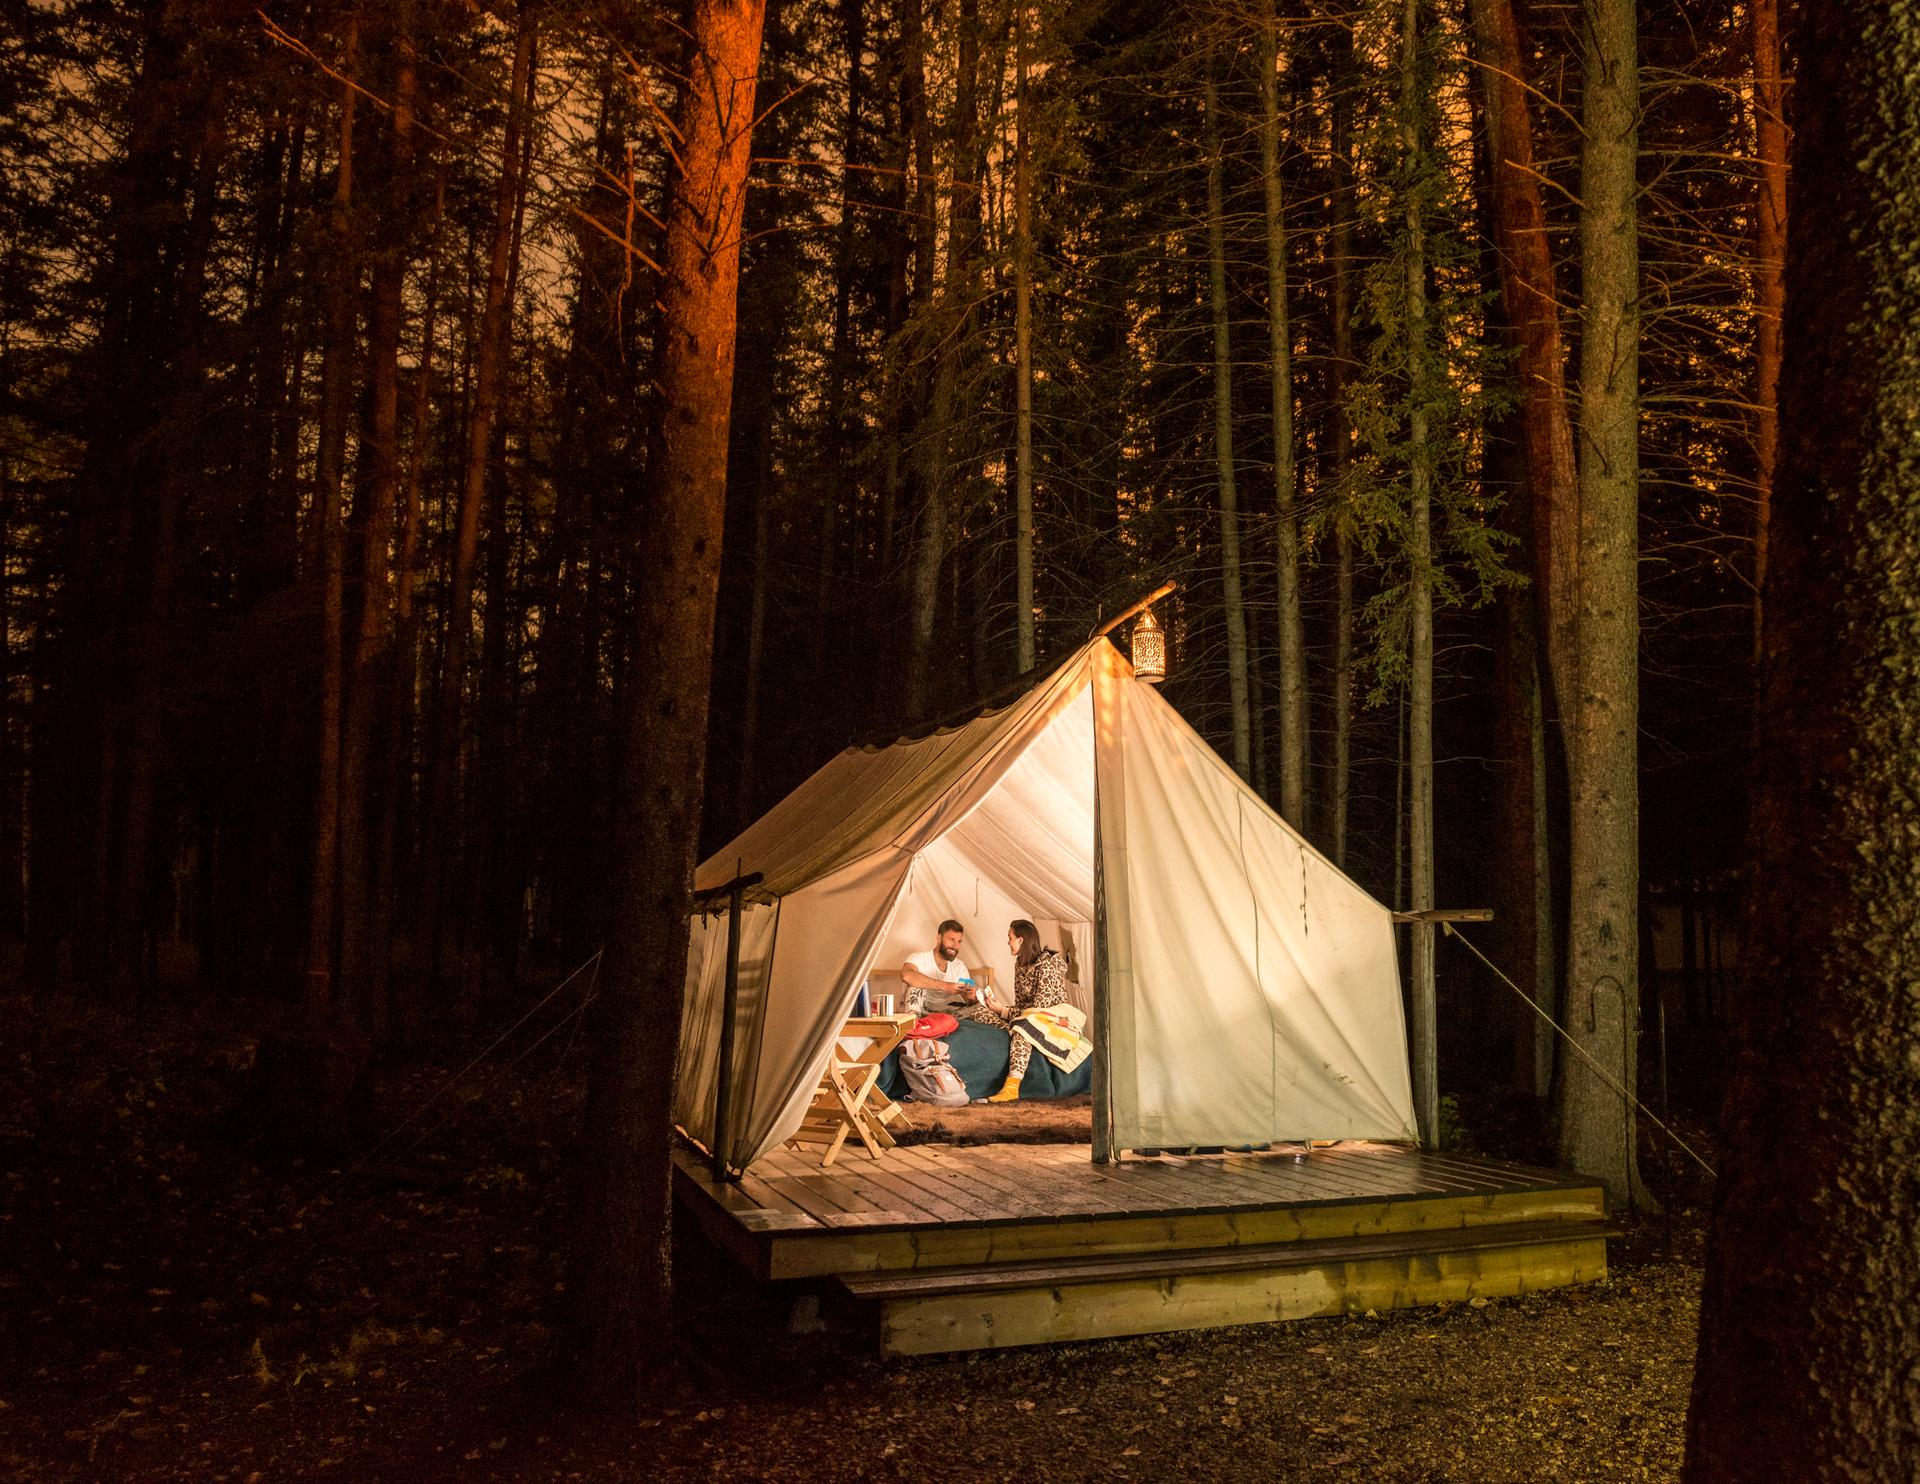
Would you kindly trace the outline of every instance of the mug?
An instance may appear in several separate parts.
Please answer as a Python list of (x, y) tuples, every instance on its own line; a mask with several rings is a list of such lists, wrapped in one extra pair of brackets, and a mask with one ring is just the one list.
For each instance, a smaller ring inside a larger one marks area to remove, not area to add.
[(871, 996), (872, 1004), (872, 1013), (876, 1016), (886, 1017), (894, 1014), (895, 995), (889, 993), (875, 993)]

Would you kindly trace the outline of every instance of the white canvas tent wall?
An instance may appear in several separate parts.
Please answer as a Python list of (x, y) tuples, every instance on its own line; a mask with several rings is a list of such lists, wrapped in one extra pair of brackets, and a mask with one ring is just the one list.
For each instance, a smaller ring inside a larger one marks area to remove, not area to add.
[[(1095, 1105), (1114, 1149), (1256, 1144), (1284, 1138), (1414, 1138), (1414, 1121), (1391, 915), (1267, 807), (1105, 639), (1097, 639), (1014, 704), (921, 739), (843, 752), (698, 870), (695, 889), (710, 892), (745, 872), (762, 876), (743, 913), (726, 1161), (743, 1169), (797, 1129), (860, 982), (911, 921), (910, 947), (923, 947), (921, 919), (968, 915), (977, 890), (986, 920), (967, 922), (974, 945), (1000, 940), (1011, 915), (1091, 925), (1097, 892), (1105, 892), (1105, 937), (1090, 944), (1101, 978)], [(693, 1138), (712, 1144), (728, 930), (724, 912), (693, 919), (675, 1118)]]

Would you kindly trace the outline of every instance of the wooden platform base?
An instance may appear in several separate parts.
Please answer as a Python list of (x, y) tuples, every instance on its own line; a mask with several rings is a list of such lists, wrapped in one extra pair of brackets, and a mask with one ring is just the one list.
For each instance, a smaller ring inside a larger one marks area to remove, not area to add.
[(1346, 1143), (1329, 1149), (1288, 1148), (1255, 1154), (1140, 1158), (1095, 1167), (1083, 1145), (916, 1146), (826, 1170), (784, 1151), (758, 1163), (740, 1182), (717, 1186), (691, 1155), (677, 1161), (676, 1190), (684, 1209), (759, 1278), (830, 1278), (893, 1354), (959, 1351), (1395, 1308), (1523, 1292), (1594, 1280), (1606, 1273), (1604, 1192), (1593, 1182), (1499, 1162), (1458, 1159), (1385, 1146)]

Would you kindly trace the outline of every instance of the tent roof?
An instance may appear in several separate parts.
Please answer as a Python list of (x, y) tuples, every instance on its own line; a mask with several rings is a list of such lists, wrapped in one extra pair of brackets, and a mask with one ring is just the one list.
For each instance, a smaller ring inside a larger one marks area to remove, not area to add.
[(881, 849), (917, 851), (953, 828), (969, 809), (942, 807), (950, 801), (979, 799), (979, 785), (992, 786), (1044, 734), (1048, 724), (1084, 694), (1091, 684), (1094, 647), (1102, 638), (1083, 647), (1016, 701), (953, 727), (887, 745), (850, 747), (833, 758), (766, 814), (697, 867), (695, 892), (711, 892), (744, 873), (762, 875), (755, 894), (777, 897), (789, 894)]

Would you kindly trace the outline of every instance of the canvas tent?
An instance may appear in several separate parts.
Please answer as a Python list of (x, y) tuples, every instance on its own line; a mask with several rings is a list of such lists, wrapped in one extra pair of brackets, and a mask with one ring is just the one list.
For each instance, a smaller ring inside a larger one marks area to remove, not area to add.
[[(1006, 921), (1023, 916), (1071, 932), (1099, 977), (1095, 1109), (1110, 1149), (1255, 1145), (1283, 1138), (1415, 1138), (1392, 916), (1275, 815), (1104, 638), (1094, 640), (1015, 703), (923, 738), (844, 751), (698, 869), (695, 889), (707, 893), (746, 873), (760, 876), (741, 912), (725, 1160), (743, 1169), (796, 1130), (864, 976), (930, 944), (941, 917), (963, 920), (971, 952), (1003, 957)], [(728, 941), (727, 912), (706, 910), (692, 920), (675, 1121), (709, 1148), (714, 1136)]]

